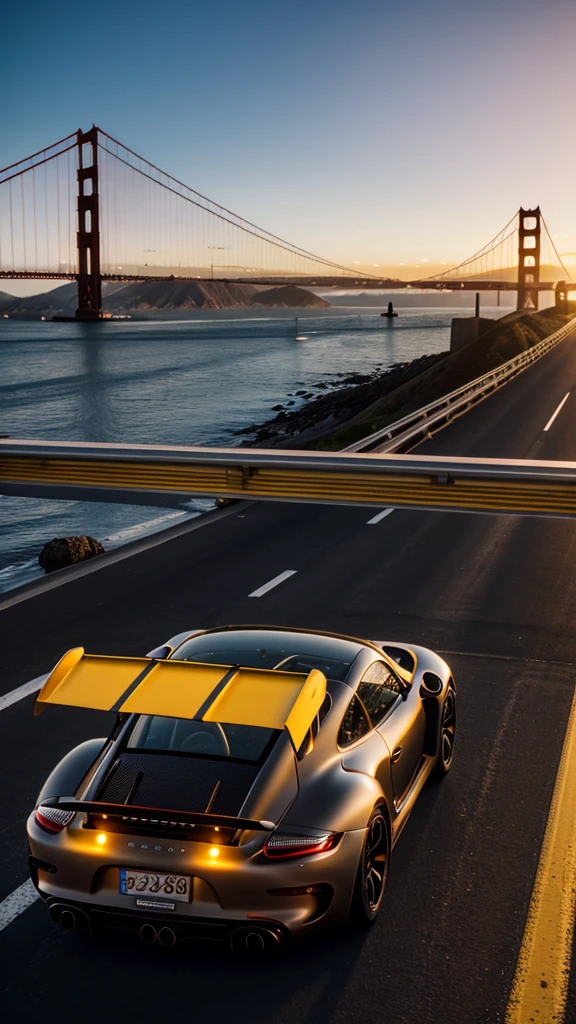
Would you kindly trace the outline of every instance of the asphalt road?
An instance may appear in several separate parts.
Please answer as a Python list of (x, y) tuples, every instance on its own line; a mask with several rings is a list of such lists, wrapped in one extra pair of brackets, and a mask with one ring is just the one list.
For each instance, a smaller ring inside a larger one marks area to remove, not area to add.
[[(231, 622), (284, 624), (411, 641), (439, 649), (454, 668), (459, 702), (457, 753), (447, 780), (424, 791), (395, 850), (382, 915), (367, 935), (329, 934), (268, 959), (236, 959), (219, 947), (185, 945), (172, 951), (129, 939), (92, 940), (86, 934), (64, 932), (50, 922), (43, 906), (36, 901), (1, 932), (2, 963), (0, 983), (7, 1021), (33, 1021), (55, 1011), (80, 1013), (84, 1021), (186, 1019), (215, 1022), (231, 1018), (253, 1024), (348, 1024), (495, 1024), (503, 1022), (576, 680), (575, 587), (576, 524), (568, 521), (397, 510), (371, 526), (376, 509), (244, 503), (196, 529), (1, 610), (3, 693), (49, 670), (65, 649), (82, 644), (90, 652), (141, 654), (179, 630)], [(576, 347), (572, 338), (417, 450), (436, 454), (576, 460)], [(0, 712), (0, 739), (7, 769), (2, 775), (0, 901), (26, 879), (25, 820), (44, 777), (72, 744), (106, 731), (107, 715), (56, 708), (34, 720), (32, 696)], [(258, 599), (247, 595), (288, 568), (297, 573)], [(565, 1022), (576, 1021), (576, 965)], [(569, 397), (547, 432), (544, 428), (567, 392)]]

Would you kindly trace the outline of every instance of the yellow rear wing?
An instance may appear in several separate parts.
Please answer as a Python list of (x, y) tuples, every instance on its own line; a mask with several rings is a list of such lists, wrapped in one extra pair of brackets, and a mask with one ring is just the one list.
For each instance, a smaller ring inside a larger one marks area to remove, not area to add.
[(48, 704), (63, 705), (109, 711), (161, 716), (287, 730), (296, 750), (300, 747), (324, 700), (327, 681), (323, 673), (315, 669), (308, 674), (171, 660), (93, 655), (86, 654), (83, 648), (76, 648), (66, 653), (50, 674), (37, 698), (34, 714), (40, 714)]

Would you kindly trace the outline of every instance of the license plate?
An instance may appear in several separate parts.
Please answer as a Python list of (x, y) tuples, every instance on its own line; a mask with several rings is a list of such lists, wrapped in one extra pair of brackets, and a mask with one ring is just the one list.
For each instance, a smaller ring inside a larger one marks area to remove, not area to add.
[(126, 895), (139, 895), (154, 896), (168, 899), (172, 901), (189, 902), (191, 890), (191, 877), (174, 874), (169, 874), (129, 869), (119, 869), (119, 893)]

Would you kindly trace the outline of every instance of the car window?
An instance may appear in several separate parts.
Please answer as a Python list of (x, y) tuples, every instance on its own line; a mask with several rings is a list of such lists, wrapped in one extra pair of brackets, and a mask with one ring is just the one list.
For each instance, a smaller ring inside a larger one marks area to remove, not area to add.
[(402, 690), (400, 682), (390, 670), (388, 666), (381, 662), (374, 662), (366, 671), (359, 685), (357, 692), (370, 718), (371, 723), (374, 728), (382, 721), (390, 707), (394, 704)]
[(354, 695), (347, 708), (341, 724), (338, 736), (338, 744), (342, 747), (346, 747), (354, 742), (370, 731), (371, 728), (369, 720), (360, 700)]
[(159, 716), (139, 716), (127, 743), (127, 749), (175, 754), (184, 754), (223, 758), (250, 763), (263, 763), (280, 734), (278, 730), (242, 725), (211, 723), (195, 720), (170, 718)]
[(172, 657), (178, 660), (267, 669), (283, 669), (287, 671), (308, 673), (314, 668), (321, 670), (327, 678), (344, 681), (356, 656), (361, 648), (357, 643), (337, 638), (270, 630), (254, 631), (233, 630), (224, 632), (202, 634), (187, 641), (177, 648)]

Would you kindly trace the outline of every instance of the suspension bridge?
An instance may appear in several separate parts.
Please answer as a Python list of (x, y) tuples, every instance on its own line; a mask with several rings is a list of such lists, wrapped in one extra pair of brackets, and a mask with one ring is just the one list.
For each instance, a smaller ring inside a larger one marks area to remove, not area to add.
[[(102, 282), (117, 281), (202, 280), (261, 285), (291, 284), (379, 289), (390, 285), (390, 279), (366, 274), (311, 253), (263, 229), (204, 196), (146, 160), (95, 125), (87, 133), (80, 130), (0, 171), (0, 279), (76, 280), (78, 284), (78, 320), (103, 320)], [(558, 305), (568, 300), (570, 275), (557, 251), (540, 209), (520, 209), (502, 230), (473, 256), (439, 275), (412, 282), (394, 282), (394, 287), (518, 291), (518, 308), (538, 309), (539, 291), (556, 289)]]

